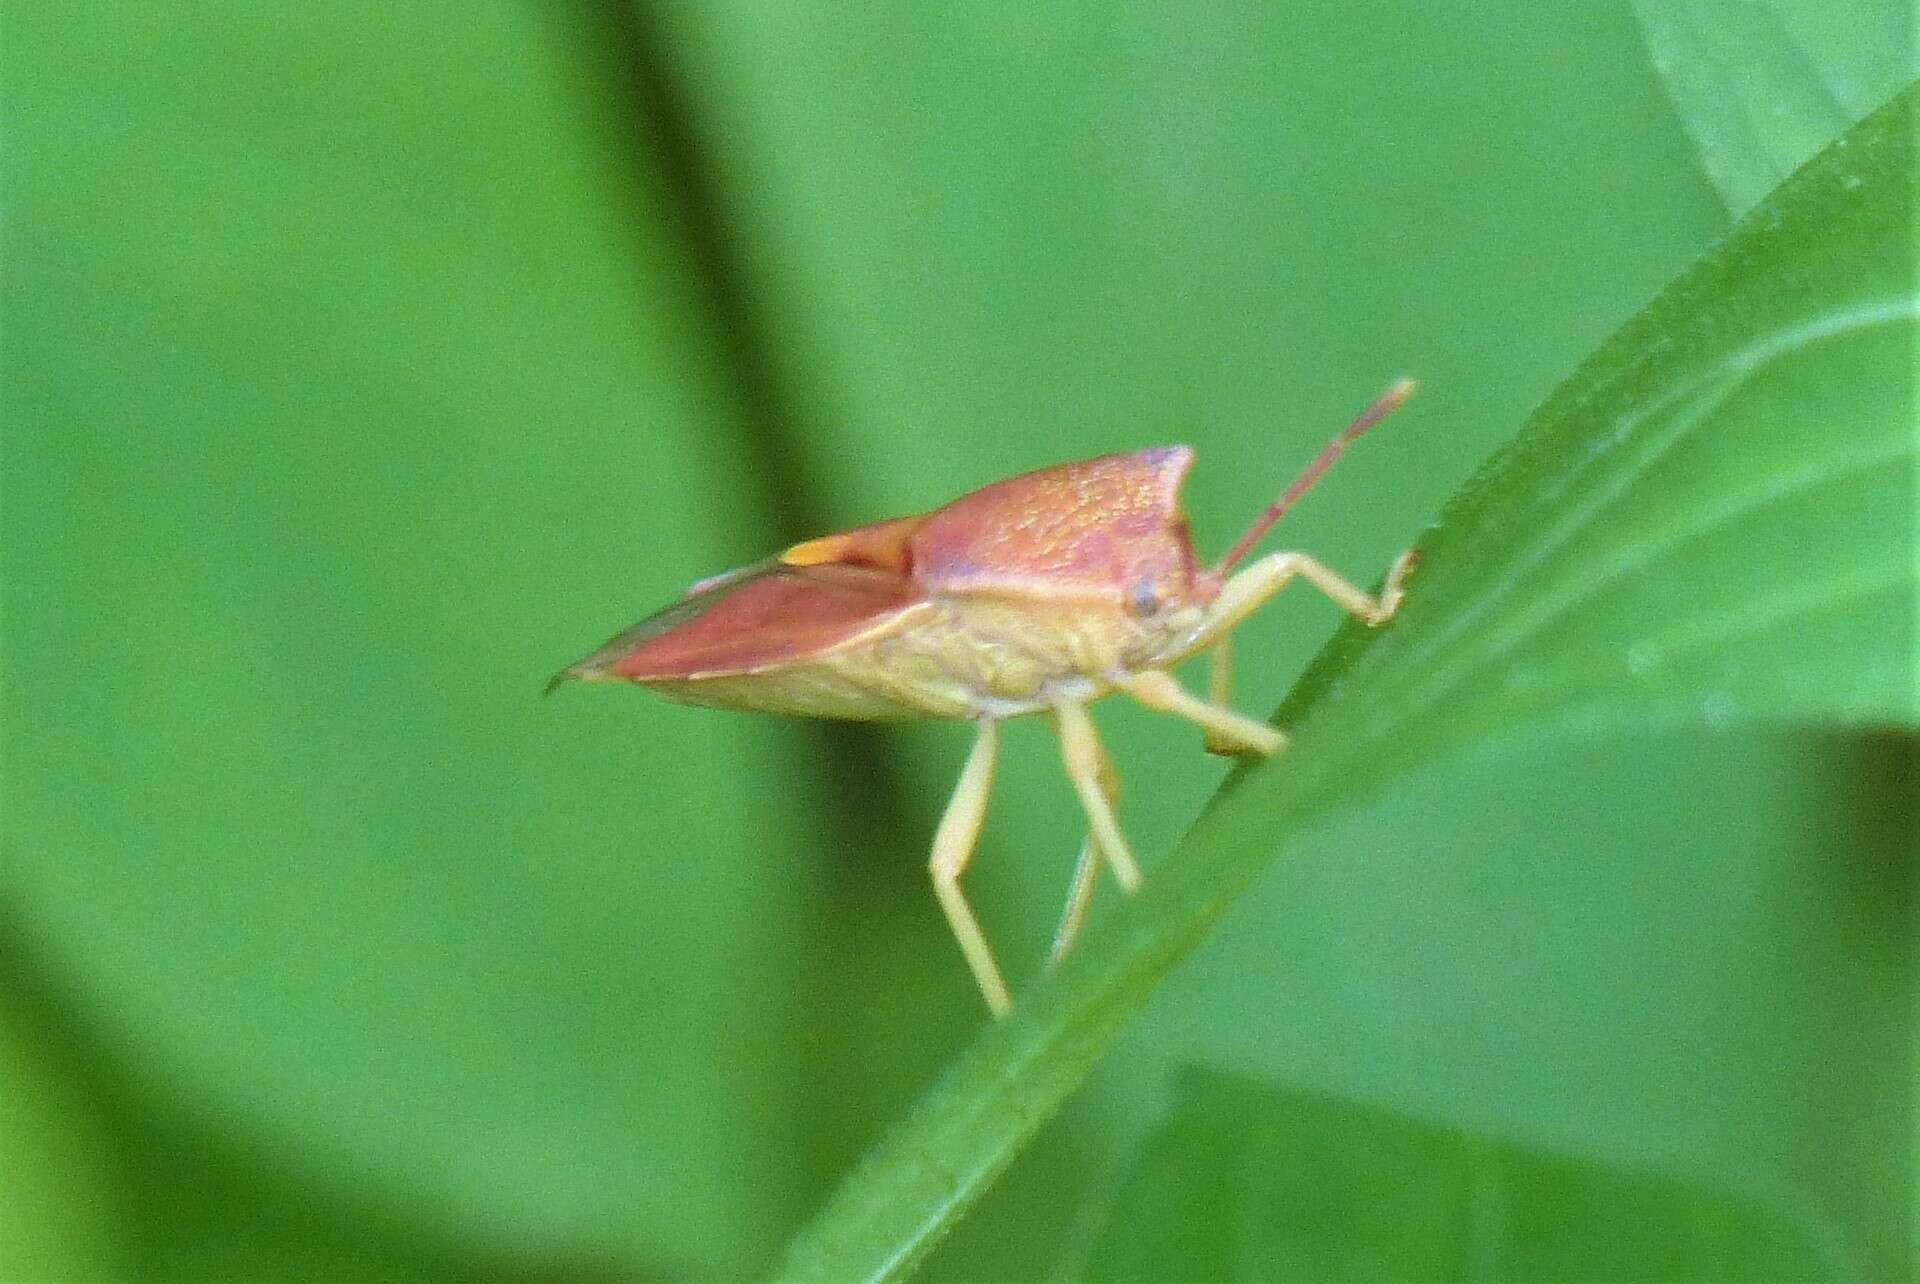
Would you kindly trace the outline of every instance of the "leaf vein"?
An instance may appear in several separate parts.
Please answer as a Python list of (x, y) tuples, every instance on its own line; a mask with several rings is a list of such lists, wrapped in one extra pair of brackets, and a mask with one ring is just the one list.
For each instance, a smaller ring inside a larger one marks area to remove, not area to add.
[(1560, 485), (1537, 496), (1534, 507), (1550, 504), (1644, 424), (1707, 391), (1719, 394), (1670, 421), (1666, 432), (1650, 434), (1650, 447), (1600, 490), (1593, 502), (1573, 508), (1565, 520), (1552, 524), (1532, 545), (1516, 552), (1509, 569), (1445, 623), (1434, 627), (1429, 639), (1401, 662), (1409, 673), (1437, 675), (1422, 688), (1417, 686), (1395, 705), (1400, 723), (1422, 719), (1454, 692), (1472, 672), (1449, 671), (1435, 661), (1468, 633), (1481, 619), (1535, 579), (1540, 568), (1568, 546), (1631, 491), (1635, 482), (1747, 379), (1773, 361), (1808, 344), (1863, 329), (1920, 318), (1920, 295), (1908, 295), (1829, 314), (1809, 323), (1774, 333), (1725, 359), (1710, 372), (1670, 390), (1637, 413), (1623, 418), (1563, 479)]
[(1838, 467), (1812, 470), (1785, 483), (1769, 482), (1761, 489), (1750, 490), (1686, 522), (1623, 547), (1592, 576), (1582, 578), (1571, 590), (1552, 598), (1543, 598), (1541, 608), (1515, 616), (1505, 636), (1491, 638), (1484, 658), (1475, 664), (1474, 672), (1509, 657), (1542, 632), (1629, 575), (1654, 570), (1692, 542), (1737, 519), (1802, 496), (1834, 482), (1849, 479), (1910, 458), (1912, 452), (1903, 445), (1891, 450), (1851, 460)]

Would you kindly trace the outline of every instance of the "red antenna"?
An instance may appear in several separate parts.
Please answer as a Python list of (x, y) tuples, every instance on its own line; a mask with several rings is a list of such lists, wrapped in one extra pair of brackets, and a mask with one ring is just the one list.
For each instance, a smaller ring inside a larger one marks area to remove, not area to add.
[(1333, 463), (1349, 445), (1404, 402), (1416, 389), (1415, 380), (1403, 378), (1397, 381), (1368, 406), (1353, 422), (1326, 445), (1293, 483), (1258, 517), (1215, 567), (1216, 574), (1223, 575), (1239, 562), (1293, 504)]

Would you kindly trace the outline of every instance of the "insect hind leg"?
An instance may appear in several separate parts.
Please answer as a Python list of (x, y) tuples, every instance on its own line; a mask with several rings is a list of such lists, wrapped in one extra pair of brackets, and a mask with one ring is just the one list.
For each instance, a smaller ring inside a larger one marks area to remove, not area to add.
[[(1097, 883), (1099, 868), (1107, 859), (1090, 829), (1077, 857), (1067, 900), (1048, 955), (1048, 967), (1054, 967), (1071, 951), (1083, 928)], [(1102, 746), (1097, 782), (1109, 805), (1117, 798), (1120, 790), (1118, 777), (1110, 757)]]

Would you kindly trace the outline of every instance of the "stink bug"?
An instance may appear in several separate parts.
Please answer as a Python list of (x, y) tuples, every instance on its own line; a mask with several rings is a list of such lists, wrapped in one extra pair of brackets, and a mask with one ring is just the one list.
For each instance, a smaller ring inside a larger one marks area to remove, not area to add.
[[(1376, 600), (1304, 553), (1274, 552), (1234, 574), (1232, 569), (1346, 446), (1411, 395), (1412, 382), (1390, 388), (1329, 444), (1212, 568), (1197, 566), (1177, 493), (1194, 455), (1188, 446), (1159, 447), (1046, 468), (987, 486), (925, 514), (885, 521), (798, 544), (770, 559), (698, 582), (676, 603), (627, 630), (552, 679), (627, 680), (689, 704), (842, 719), (956, 718), (975, 722), (978, 736), (935, 836), (929, 869), (940, 904), (991, 1011), (1001, 1017), (1010, 1009), (1009, 991), (960, 886), (984, 818), (1002, 719), (1037, 713), (1051, 718), (1089, 824), (1050, 959), (1063, 957), (1079, 934), (1102, 863), (1129, 894), (1141, 883), (1137, 865), (1115, 819), (1116, 777), (1085, 706), (1116, 691), (1202, 727), (1209, 751), (1227, 755), (1272, 755), (1287, 743), (1282, 731), (1229, 709), (1229, 635), (1251, 612), (1297, 575), (1374, 627), (1394, 615), (1413, 554), (1395, 561)], [(1210, 653), (1209, 700), (1190, 695), (1167, 670), (1203, 651)]]

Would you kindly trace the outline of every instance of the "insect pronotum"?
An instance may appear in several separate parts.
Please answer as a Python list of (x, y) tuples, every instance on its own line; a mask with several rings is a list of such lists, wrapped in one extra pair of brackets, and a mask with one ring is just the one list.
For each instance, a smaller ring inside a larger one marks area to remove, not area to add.
[[(1287, 744), (1282, 731), (1229, 709), (1229, 635), (1249, 614), (1297, 576), (1374, 627), (1394, 615), (1413, 554), (1395, 560), (1376, 599), (1302, 552), (1275, 552), (1234, 570), (1280, 517), (1358, 436), (1407, 399), (1415, 385), (1402, 379), (1333, 439), (1212, 567), (1197, 566), (1177, 494), (1194, 456), (1187, 446), (1158, 447), (1046, 468), (987, 486), (925, 514), (885, 521), (798, 544), (770, 559), (695, 583), (679, 601), (620, 634), (552, 679), (624, 679), (689, 704), (841, 719), (955, 718), (975, 722), (978, 735), (934, 839), (929, 868), (938, 900), (990, 1010), (1001, 1017), (1011, 1008), (1008, 987), (960, 886), (984, 818), (1002, 720), (1035, 713), (1051, 719), (1088, 826), (1049, 959), (1063, 958), (1081, 932), (1101, 866), (1130, 894), (1142, 877), (1112, 808), (1119, 784), (1085, 707), (1115, 692), (1200, 726), (1209, 752), (1269, 756)], [(1209, 699), (1189, 694), (1168, 670), (1201, 652), (1209, 654)]]

